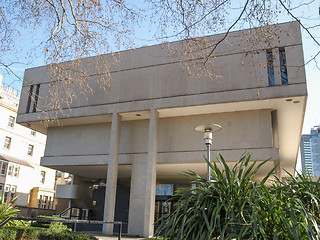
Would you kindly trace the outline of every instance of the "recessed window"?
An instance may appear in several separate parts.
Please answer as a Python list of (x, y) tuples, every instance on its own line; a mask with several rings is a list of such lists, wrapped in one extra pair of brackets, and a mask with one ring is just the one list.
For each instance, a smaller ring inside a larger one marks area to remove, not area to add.
[(37, 84), (36, 87), (36, 91), (34, 99), (33, 112), (36, 112), (37, 110), (38, 101), (40, 88), (40, 84)]
[(30, 135), (35, 136), (36, 136), (36, 132), (33, 130), (31, 130)]
[(42, 203), (41, 204), (41, 208), (46, 209), (47, 208), (48, 200), (48, 196), (43, 196)]
[(55, 176), (58, 177), (62, 177), (62, 172), (60, 171), (56, 171)]
[(39, 196), (38, 204), (38, 208), (42, 207), (41, 206), (42, 200), (42, 195)]
[(4, 148), (6, 149), (10, 149), (11, 143), (11, 138), (7, 136), (6, 136), (4, 144)]
[(32, 99), (33, 89), (33, 85), (31, 85), (29, 89), (28, 99), (27, 104), (26, 113), (29, 113)]
[[(40, 88), (40, 84), (35, 84), (37, 85), (30, 85), (29, 91), (27, 104), (26, 113), (29, 113), (30, 111), (35, 112), (37, 111), (37, 107), (38, 103)], [(35, 93), (34, 91), (35, 88)], [(33, 103), (33, 107), (32, 105)]]
[(12, 176), (13, 172), (13, 167), (14, 169), (13, 165), (10, 164), (8, 168), (7, 174), (8, 176)]
[(14, 177), (18, 177), (19, 175), (20, 167), (19, 166), (15, 166), (14, 171)]
[(0, 184), (0, 191), (2, 195), (4, 185), (2, 184)]
[(8, 199), (10, 193), (11, 185), (5, 185), (5, 188), (4, 193), (5, 191), (4, 196), (4, 201), (6, 202)]
[(34, 146), (30, 144), (29, 143), (28, 150), (27, 154), (30, 156), (34, 155), (33, 154)]
[(267, 60), (267, 66), (268, 78), (268, 82), (269, 86), (275, 86), (275, 77), (274, 70), (273, 55), (272, 50), (267, 50), (266, 54)]
[(52, 198), (50, 195), (48, 203), (48, 207), (46, 208), (51, 209), (52, 207)]
[(288, 85), (288, 74), (287, 70), (286, 55), (285, 50), (284, 48), (280, 48), (279, 51), (280, 68), (281, 74), (281, 85)]
[(13, 128), (14, 127), (15, 117), (11, 116), (9, 116), (8, 125), (9, 127)]
[(45, 183), (45, 179), (46, 173), (45, 171), (41, 171), (41, 181), (40, 182), (44, 184)]
[(6, 175), (8, 164), (7, 162), (1, 162), (1, 175), (4, 176)]
[(10, 196), (12, 200), (14, 198), (16, 194), (17, 186), (13, 185), (11, 188)]

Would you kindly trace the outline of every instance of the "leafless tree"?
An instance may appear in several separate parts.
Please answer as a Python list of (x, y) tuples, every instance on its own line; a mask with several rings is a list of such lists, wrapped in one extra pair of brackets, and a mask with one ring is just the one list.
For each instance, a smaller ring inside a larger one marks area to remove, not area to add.
[[(72, 86), (76, 83), (82, 90), (84, 94), (93, 91), (88, 83), (90, 73), (81, 67), (80, 59), (87, 57), (110, 53), (116, 50), (132, 48), (138, 46), (134, 32), (137, 27), (156, 29), (155, 34), (149, 39), (152, 43), (176, 40), (185, 40), (181, 61), (183, 62), (201, 56), (196, 72), (202, 74), (213, 68), (210, 62), (213, 57), (218, 46), (225, 41), (230, 31), (265, 26), (259, 35), (250, 36), (251, 41), (266, 41), (271, 37), (268, 33), (268, 27), (283, 20), (284, 16), (288, 19), (298, 21), (305, 33), (312, 41), (316, 50), (305, 63), (313, 62), (319, 68), (318, 62), (320, 54), (319, 32), (319, 3), (315, 0), (298, 1), (284, 0), (248, 0), (244, 1), (222, 0), (147, 0), (138, 3), (134, 1), (118, 0), (12, 0), (0, 2), (0, 65), (14, 73), (11, 62), (7, 62), (5, 57), (9, 54), (15, 54), (16, 41), (21, 41), (23, 34), (30, 34), (29, 38), (41, 39), (35, 49), (30, 50), (28, 57), (37, 52), (44, 56), (54, 75), (61, 80), (51, 86), (51, 109), (58, 109), (73, 102), (79, 93), (74, 91)], [(111, 82), (109, 61), (99, 65), (99, 76), (95, 79), (101, 87), (107, 88)], [(216, 34), (222, 33), (221, 37), (215, 41), (209, 38), (200, 38), (203, 36)], [(193, 74), (194, 69), (186, 64), (189, 73)], [(69, 64), (62, 65), (59, 63), (72, 60), (76, 60)], [(97, 67), (96, 62), (87, 60), (87, 64), (91, 64)], [(114, 62), (119, 61), (117, 54), (114, 54)]]

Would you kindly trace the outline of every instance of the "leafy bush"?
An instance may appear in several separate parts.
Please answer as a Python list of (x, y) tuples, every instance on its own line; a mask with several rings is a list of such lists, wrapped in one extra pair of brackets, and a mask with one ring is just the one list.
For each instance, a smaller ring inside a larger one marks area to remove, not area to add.
[[(313, 239), (319, 239), (320, 233), (318, 226), (319, 222), (319, 217), (320, 182), (312, 182), (309, 178), (299, 175), (298, 180), (291, 174), (285, 184), (274, 176), (275, 166), (260, 183), (252, 181), (258, 171), (268, 160), (259, 164), (255, 162), (250, 164), (250, 155), (246, 153), (231, 170), (220, 154), (218, 161), (224, 170), (219, 169), (216, 163), (209, 163), (211, 170), (211, 181), (202, 178), (197, 174), (191, 171), (185, 173), (197, 187), (179, 191), (173, 196), (178, 200), (175, 206), (176, 208), (170, 215), (161, 219), (162, 223), (155, 234), (163, 234), (164, 239), (192, 239), (196, 240), (219, 239)], [(271, 187), (264, 185), (271, 176), (276, 178)]]
[(8, 217), (16, 216), (19, 212), (19, 211), (14, 205), (17, 199), (17, 197), (14, 198), (9, 200), (10, 201), (5, 201), (4, 199), (4, 195), (3, 193), (0, 197), (0, 221), (2, 221), (6, 219)]
[(15, 226), (15, 227), (19, 226), (23, 226), (28, 227), (26, 226), (31, 226), (31, 223), (27, 221), (23, 220), (11, 220), (5, 225), (8, 226)]
[(66, 232), (52, 232), (54, 233), (46, 232), (40, 233), (38, 237), (39, 240), (97, 240), (97, 238), (93, 236), (86, 234), (74, 232), (64, 231)]
[(37, 239), (37, 237), (42, 230), (44, 229), (32, 227), (23, 227), (19, 226), (21, 227), (2, 227), (0, 230), (0, 240), (13, 240), (32, 239)]
[(51, 230), (46, 228), (30, 227), (4, 227), (0, 229), (0, 240), (25, 240), (29, 239), (50, 240), (96, 240), (98, 239), (94, 237), (86, 234), (67, 231), (59, 231)]
[[(51, 229), (49, 230), (59, 232), (64, 231), (72, 231), (68, 227), (61, 222), (53, 222), (47, 221), (49, 222), (43, 221), (38, 221), (31, 224), (31, 226), (35, 227), (46, 228)], [(60, 220), (63, 219), (59, 217), (45, 216), (40, 215), (36, 217), (40, 219), (53, 219)]]

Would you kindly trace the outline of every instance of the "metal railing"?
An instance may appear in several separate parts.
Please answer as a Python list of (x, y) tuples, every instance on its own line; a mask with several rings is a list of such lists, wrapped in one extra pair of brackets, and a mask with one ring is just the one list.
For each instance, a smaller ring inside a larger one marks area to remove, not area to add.
[[(70, 207), (66, 209), (59, 214), (59, 217), (65, 218), (66, 217), (69, 219), (71, 219), (75, 217), (79, 220), (86, 220), (86, 219), (83, 215), (87, 210), (88, 209), (84, 209), (75, 207)], [(74, 212), (78, 212), (77, 213), (75, 216)], [(64, 214), (68, 213), (67, 216)]]
[(92, 224), (115, 224), (119, 225), (118, 240), (121, 240), (122, 228), (122, 222), (118, 221), (112, 222), (101, 221), (93, 220), (73, 220), (59, 219), (55, 219), (37, 218), (17, 217), (8, 217), (0, 223), (0, 228), (4, 226), (8, 221), (13, 220), (23, 220), (33, 222), (55, 222), (72, 223), (73, 225), (72, 231), (76, 232), (77, 224), (81, 223)]

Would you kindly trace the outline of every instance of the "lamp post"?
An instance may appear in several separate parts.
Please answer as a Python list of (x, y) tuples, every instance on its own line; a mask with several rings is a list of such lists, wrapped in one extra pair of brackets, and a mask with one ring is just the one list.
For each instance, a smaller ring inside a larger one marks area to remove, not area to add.
[[(207, 161), (210, 162), (211, 162), (210, 157), (210, 148), (212, 144), (212, 138), (213, 132), (217, 132), (221, 130), (222, 128), (221, 126), (217, 124), (209, 123), (210, 124), (205, 124), (199, 125), (195, 127), (195, 131), (204, 133), (204, 140), (207, 147)], [(208, 163), (207, 166), (207, 180), (209, 181), (211, 180), (210, 171), (210, 167)]]

